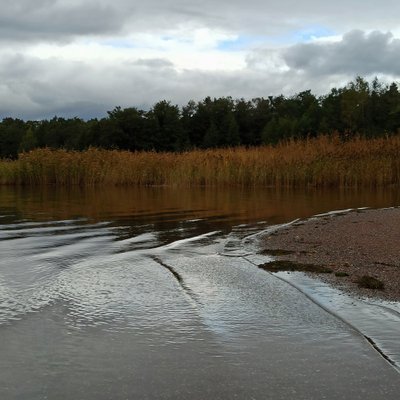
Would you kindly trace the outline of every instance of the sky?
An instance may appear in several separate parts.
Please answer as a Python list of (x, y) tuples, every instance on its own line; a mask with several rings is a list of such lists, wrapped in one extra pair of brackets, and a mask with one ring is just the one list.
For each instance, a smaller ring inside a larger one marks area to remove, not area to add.
[(116, 106), (148, 109), (158, 101), (165, 99), (181, 106), (192, 100), (199, 101), (207, 96), (216, 97), (229, 96), (248, 99), (283, 94), (289, 96), (309, 88), (317, 95), (327, 94), (333, 87), (342, 86), (359, 75), (371, 80), (376, 76), (384, 82), (399, 81), (400, 74), (400, 0), (337, 0), (333, 2), (318, 0), (299, 1), (291, 0), (145, 0), (1, 0), (0, 23), (0, 119), (8, 116), (25, 119), (41, 119), (55, 116), (89, 118), (102, 117)]

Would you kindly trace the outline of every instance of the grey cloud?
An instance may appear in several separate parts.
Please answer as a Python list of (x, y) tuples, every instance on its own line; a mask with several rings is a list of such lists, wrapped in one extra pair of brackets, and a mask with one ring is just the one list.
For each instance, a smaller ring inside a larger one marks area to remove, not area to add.
[[(190, 99), (200, 100), (207, 96), (257, 97), (280, 93), (285, 79), (285, 76), (273, 76), (266, 80), (264, 71), (245, 70), (232, 72), (217, 72), (189, 70), (178, 72), (166, 62), (160, 62), (158, 67), (154, 63), (151, 69), (132, 63), (124, 63), (106, 66), (67, 62), (58, 60), (44, 60), (20, 55), (0, 59), (0, 118), (11, 116), (26, 119), (34, 119), (49, 118), (55, 115), (62, 116), (76, 116), (87, 118), (104, 116), (106, 112), (118, 105), (123, 107), (134, 106), (149, 108), (158, 100), (166, 99), (180, 105), (186, 104)], [(13, 65), (17, 63), (19, 67), (14, 70)]]
[(152, 58), (150, 59), (139, 59), (133, 62), (132, 63), (132, 64), (137, 66), (141, 66), (153, 69), (164, 68), (169, 68), (173, 67), (173, 63), (170, 61), (166, 59), (158, 58)]
[(51, 42), (68, 40), (76, 36), (101, 34), (119, 31), (124, 20), (123, 14), (116, 9), (108, 5), (93, 1), (86, 2), (82, 1), (78, 2), (65, 1), (43, 0), (36, 1), (22, 0), (11, 1), (7, 0), (8, 6), (2, 8), (0, 15), (0, 42), (21, 42), (44, 41)]
[[(377, 6), (375, 1), (364, 1), (361, 6), (359, 0), (337, 0), (333, 2), (325, 2), (318, 0), (310, 0), (306, 2), (300, 2), (296, 0), (249, 0), (245, 2), (241, 0), (204, 0), (200, 2), (181, 0), (149, 0), (140, 2), (129, 0), (115, 0), (111, 2), (107, 0), (5, 0), (6, 4), (2, 9), (0, 16), (0, 41), (27, 41), (40, 40), (44, 41), (69, 40), (77, 36), (109, 34), (121, 34), (131, 32), (159, 32), (171, 30), (181, 25), (202, 26), (225, 29), (239, 34), (283, 36), (304, 29), (330, 29), (338, 31), (357, 28), (364, 29), (374, 26), (378, 29), (393, 29), (398, 27), (398, 16), (400, 12), (400, 3), (396, 0), (384, 0)], [(357, 15), (355, 26), (355, 13)]]
[[(396, 0), (382, 0), (379, 5), (373, 0), (364, 0), (360, 6), (359, 0), (337, 0), (333, 2), (329, 2), (318, 0), (311, 0), (300, 2), (296, 0), (282, 0), (278, 2), (274, 0), (206, 0), (198, 1), (176, 0), (148, 0), (130, 12), (137, 29), (148, 30), (167, 29), (189, 21), (202, 25), (213, 27), (225, 28), (234, 32), (265, 35), (284, 35), (290, 32), (294, 33), (299, 30), (326, 28), (335, 30), (368, 29), (372, 25), (379, 29), (393, 29), (398, 27), (398, 16), (400, 12), (400, 3)], [(121, 8), (126, 8), (130, 0), (115, 0)]]
[[(387, 76), (400, 76), (398, 56), (400, 49), (399, 41), (387, 33), (374, 32), (370, 34), (354, 31), (344, 36), (342, 41), (335, 43), (314, 43), (292, 46), (284, 50), (260, 50), (249, 56), (247, 66), (240, 70), (232, 71), (207, 71), (191, 70), (177, 71), (167, 58), (141, 59), (118, 63), (75, 62), (52, 58), (44, 60), (30, 56), (3, 52), (0, 61), (0, 118), (8, 116), (37, 119), (55, 116), (101, 117), (116, 106), (148, 108), (163, 98), (181, 106), (191, 99), (200, 100), (207, 96), (226, 96), (250, 98), (279, 94), (292, 95), (297, 92), (310, 89), (317, 94), (327, 93), (332, 86), (340, 86), (351, 80), (358, 74), (378, 74), (384, 81)], [(285, 65), (285, 60), (288, 68), (278, 69), (279, 64)]]
[(294, 70), (314, 75), (326, 75), (339, 74), (362, 75), (381, 74), (400, 75), (400, 40), (396, 39), (389, 33), (384, 33), (376, 31), (368, 34), (358, 30), (354, 30), (346, 34), (341, 41), (332, 43), (316, 43), (298, 44), (291, 47), (284, 52), (283, 57), (289, 67)]

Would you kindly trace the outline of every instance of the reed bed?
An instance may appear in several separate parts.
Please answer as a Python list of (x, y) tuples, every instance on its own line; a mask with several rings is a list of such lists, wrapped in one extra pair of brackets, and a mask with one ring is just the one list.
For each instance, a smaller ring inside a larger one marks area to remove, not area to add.
[(197, 150), (180, 153), (132, 152), (91, 148), (82, 152), (61, 150), (39, 149), (20, 154), (18, 160), (0, 160), (0, 184), (29, 185), (59, 185), (66, 186), (121, 185), (222, 186), (227, 185), (250, 186), (297, 187), (311, 186), (320, 187), (379, 187), (400, 184), (400, 136), (368, 140), (360, 138), (344, 142), (335, 137), (322, 136), (304, 141), (292, 141), (275, 146), (205, 150)]

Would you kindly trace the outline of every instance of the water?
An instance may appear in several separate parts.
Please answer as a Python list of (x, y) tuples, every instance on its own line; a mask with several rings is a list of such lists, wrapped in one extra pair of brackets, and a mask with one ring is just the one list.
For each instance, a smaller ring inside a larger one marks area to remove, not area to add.
[(254, 250), (246, 238), (274, 225), (332, 210), (366, 206), (382, 207), (400, 204), (397, 193), (307, 192), (281, 193), (269, 190), (168, 189), (164, 188), (88, 190), (31, 190), (0, 188), (0, 399), (5, 399), (227, 399), (398, 399), (400, 375), (357, 331), (313, 302), (289, 284), (259, 269), (242, 257)]

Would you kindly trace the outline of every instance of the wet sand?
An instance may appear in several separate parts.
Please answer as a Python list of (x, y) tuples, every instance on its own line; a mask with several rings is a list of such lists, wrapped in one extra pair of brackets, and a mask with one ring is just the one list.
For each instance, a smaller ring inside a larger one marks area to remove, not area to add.
[[(318, 274), (319, 278), (329, 282), (343, 290), (361, 296), (382, 298), (387, 300), (400, 301), (400, 208), (373, 210), (355, 210), (350, 212), (317, 216), (304, 221), (300, 221), (266, 236), (264, 240), (266, 254), (270, 253), (278, 260), (289, 260), (298, 263), (307, 263), (326, 266), (334, 272), (330, 274)], [(373, 277), (384, 283), (384, 290), (360, 288), (357, 282), (364, 274)], [(349, 276), (338, 277), (334, 273), (345, 273)], [(289, 254), (280, 254), (285, 251)]]

